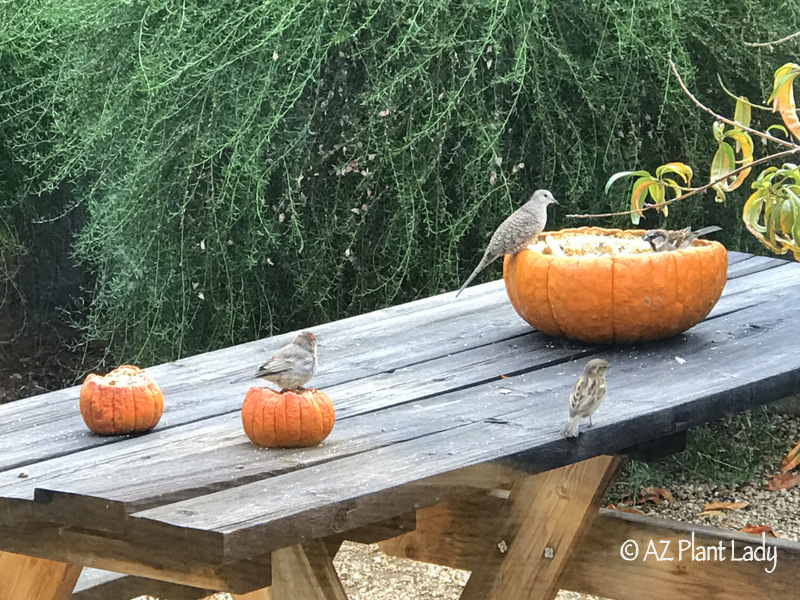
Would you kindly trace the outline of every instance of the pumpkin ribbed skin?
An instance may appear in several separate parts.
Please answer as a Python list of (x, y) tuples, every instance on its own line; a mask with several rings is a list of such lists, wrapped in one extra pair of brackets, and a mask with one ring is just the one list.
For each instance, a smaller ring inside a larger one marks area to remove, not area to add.
[(328, 436), (332, 429), (335, 419), (334, 407), (330, 399), (324, 392), (311, 388), (295, 391), (278, 392), (266, 387), (254, 387), (249, 389), (243, 402), (241, 415), (243, 428), (248, 438), (257, 445), (273, 448), (283, 448), (304, 447), (317, 445)]
[[(727, 279), (727, 251), (719, 242), (697, 239), (690, 248), (669, 252), (608, 256), (579, 256), (555, 257), (526, 249), (513, 256), (505, 255), (503, 269), (506, 288), (511, 303), (519, 315), (535, 328), (549, 335), (591, 342), (631, 342), (669, 337), (687, 330), (705, 318), (719, 299)], [(546, 233), (556, 239), (565, 234), (622, 235), (641, 238), (646, 231), (583, 227)]]
[(153, 380), (141, 369), (132, 365), (122, 365), (105, 376), (94, 374), (88, 374), (81, 387), (79, 399), (81, 415), (86, 425), (92, 432), (102, 435), (121, 435), (149, 430), (156, 426), (163, 413), (163, 394)]

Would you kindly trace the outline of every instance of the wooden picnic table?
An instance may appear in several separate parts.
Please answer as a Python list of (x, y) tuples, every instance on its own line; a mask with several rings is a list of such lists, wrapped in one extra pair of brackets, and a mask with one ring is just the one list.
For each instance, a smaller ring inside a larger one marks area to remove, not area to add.
[[(75, 597), (115, 598), (147, 592), (201, 596), (205, 590), (229, 591), (250, 599), (342, 599), (346, 597), (330, 560), (343, 540), (380, 541), (388, 552), (473, 569), (462, 598), (552, 598), (560, 587), (637, 599), (655, 578), (681, 597), (727, 598), (725, 586), (735, 586), (738, 599), (770, 589), (769, 597), (795, 597), (799, 552), (790, 542), (770, 541), (781, 553), (777, 569), (767, 576), (757, 564), (622, 561), (619, 545), (627, 539), (689, 535), (677, 525), (598, 509), (623, 452), (673, 452), (690, 427), (787, 396), (800, 389), (800, 264), (730, 252), (728, 283), (717, 306), (706, 320), (684, 334), (658, 342), (603, 346), (550, 338), (532, 329), (512, 311), (501, 280), (472, 288), (456, 301), (450, 293), (311, 328), (319, 338), (319, 370), (312, 384), (328, 392), (338, 417), (331, 436), (317, 448), (271, 451), (253, 446), (243, 434), (239, 413), (245, 390), (261, 381), (247, 378), (258, 364), (293, 337), (286, 334), (148, 368), (164, 392), (166, 410), (156, 430), (140, 436), (100, 437), (87, 431), (78, 412), (78, 388), (62, 390), (0, 406), (0, 600), (59, 600), (69, 598), (83, 568)], [(558, 432), (566, 418), (569, 390), (591, 356), (609, 360), (607, 400), (577, 439), (563, 439)], [(699, 539), (760, 543), (762, 538), (695, 527)]]

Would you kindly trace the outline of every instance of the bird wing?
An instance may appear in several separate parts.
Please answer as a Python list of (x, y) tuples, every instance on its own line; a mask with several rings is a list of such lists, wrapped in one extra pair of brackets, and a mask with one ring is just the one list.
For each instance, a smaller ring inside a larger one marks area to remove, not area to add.
[(293, 368), (296, 363), (296, 354), (299, 349), (291, 345), (280, 349), (269, 359), (259, 367), (256, 376), (275, 374), (284, 372)]

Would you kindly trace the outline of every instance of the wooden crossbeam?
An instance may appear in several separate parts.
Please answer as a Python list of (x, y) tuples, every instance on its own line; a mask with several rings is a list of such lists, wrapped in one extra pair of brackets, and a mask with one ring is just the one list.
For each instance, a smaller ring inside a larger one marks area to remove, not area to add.
[(270, 600), (347, 600), (347, 595), (339, 579), (324, 541), (318, 540), (296, 545), (273, 552), (272, 559), (272, 583)]
[(6, 552), (0, 552), (0, 600), (69, 600), (81, 571), (81, 566), (69, 563), (59, 562)]
[(581, 536), (596, 514), (600, 502), (620, 463), (617, 457), (599, 456), (584, 461), (518, 480), (513, 484), (508, 500), (500, 511), (498, 529), (486, 538), (483, 551), (461, 596), (462, 600), (550, 600), (557, 595), (559, 578)]
[[(800, 568), (800, 543), (783, 539), (771, 539), (713, 527), (602, 509), (572, 554), (558, 582), (559, 588), (621, 600), (635, 600), (652, 595), (651, 591), (657, 587), (660, 597), (688, 598), (701, 597), (707, 600), (725, 600), (734, 597), (740, 600), (774, 599), (787, 600), (796, 598)], [(499, 516), (507, 495), (502, 493), (480, 494), (444, 503), (418, 511), (416, 531), (378, 544), (387, 554), (420, 560), (465, 570), (475, 569), (481, 560), (482, 542), (497, 531)], [(635, 560), (623, 560), (619, 554), (628, 540), (634, 541), (639, 553)], [(722, 543), (724, 560), (699, 560), (709, 547), (719, 548)], [(764, 560), (732, 560), (758, 556)], [(689, 545), (694, 539), (694, 556)]]

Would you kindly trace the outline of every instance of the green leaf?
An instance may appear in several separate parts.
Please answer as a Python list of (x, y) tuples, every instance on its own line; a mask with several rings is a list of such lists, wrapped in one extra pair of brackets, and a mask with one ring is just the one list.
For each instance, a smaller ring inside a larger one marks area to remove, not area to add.
[(742, 219), (748, 229), (754, 236), (763, 241), (763, 234), (767, 229), (760, 224), (760, 219), (764, 203), (768, 195), (767, 189), (760, 189), (750, 195), (745, 203), (743, 210)]
[(800, 245), (800, 198), (796, 195), (792, 194), (789, 199), (792, 208), (793, 216), (793, 225), (791, 231), (791, 235), (795, 245)]
[(779, 124), (773, 124), (768, 127), (767, 126), (766, 132), (768, 133), (773, 129), (777, 129), (781, 131), (788, 139), (789, 135), (789, 134), (787, 130), (783, 125)]
[(734, 121), (746, 127), (749, 127), (751, 122), (751, 107), (747, 98), (743, 96), (738, 98), (737, 98), (734, 115)]
[(608, 193), (609, 188), (614, 182), (623, 177), (633, 175), (641, 177), (650, 175), (649, 171), (642, 170), (637, 171), (627, 171), (619, 172), (611, 176), (607, 182), (605, 188), (605, 193)]
[(788, 237), (790, 237), (794, 226), (794, 215), (791, 198), (787, 197), (780, 205), (779, 216), (779, 230)]
[(712, 127), (714, 139), (721, 143), (724, 135), (724, 130), (725, 124), (719, 121), (715, 121)]
[(665, 198), (665, 187), (664, 182), (658, 181), (651, 183), (648, 187), (648, 191), (650, 195), (653, 199), (656, 204), (660, 204), (664, 202)]

